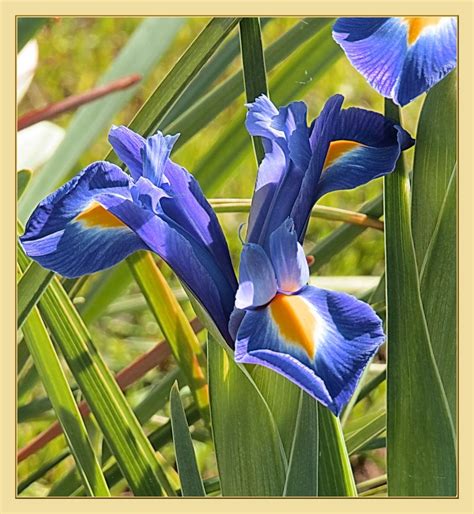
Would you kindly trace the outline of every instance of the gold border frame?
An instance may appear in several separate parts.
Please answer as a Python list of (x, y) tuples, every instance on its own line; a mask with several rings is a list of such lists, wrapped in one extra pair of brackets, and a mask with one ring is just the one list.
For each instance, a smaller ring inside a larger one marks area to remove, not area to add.
[[(235, 4), (205, 3), (175, 1), (170, 7), (142, 1), (133, 4), (133, 14), (129, 5), (102, 0), (97, 2), (63, 3), (55, 0), (48, 2), (2, 2), (1, 36), (4, 41), (1, 52), (3, 77), (15, 77), (15, 33), (17, 16), (47, 16), (116, 17), (175, 16), (197, 17), (218, 16), (274, 16), (297, 17), (305, 16), (418, 15), (457, 15), (459, 22), (459, 61), (464, 63), (458, 76), (458, 151), (460, 158), (458, 196), (458, 405), (464, 405), (462, 412), (458, 408), (459, 445), (460, 451), (458, 467), (458, 497), (444, 499), (406, 498), (364, 498), (371, 502), (363, 502), (349, 498), (284, 499), (264, 498), (211, 498), (207, 500), (189, 499), (184, 502), (162, 502), (157, 506), (155, 498), (124, 498), (101, 499), (93, 504), (98, 511), (126, 512), (132, 506), (127, 503), (138, 499), (144, 512), (159, 510), (163, 512), (206, 512), (219, 511), (219, 506), (214, 502), (225, 501), (225, 509), (232, 513), (255, 506), (262, 512), (292, 512), (296, 508), (300, 512), (356, 512), (360, 510), (367, 512), (410, 512), (408, 502), (415, 512), (473, 512), (472, 491), (469, 485), (472, 478), (472, 442), (469, 437), (472, 432), (472, 411), (468, 407), (472, 389), (472, 374), (468, 367), (472, 362), (472, 349), (469, 344), (473, 330), (468, 324), (468, 309), (472, 306), (473, 276), (469, 266), (474, 257), (467, 230), (473, 226), (473, 203), (467, 195), (473, 191), (472, 168), (472, 154), (467, 138), (472, 132), (473, 99), (467, 92), (473, 90), (472, 71), (468, 66), (467, 57), (473, 48), (473, 6), (464, 2), (430, 4), (426, 2), (386, 2), (382, 5), (371, 1), (360, 2), (338, 1), (319, 5), (314, 2), (269, 2), (265, 0)], [(2, 190), (2, 232), (8, 252), (1, 252), (2, 265), (0, 273), (5, 282), (5, 292), (2, 296), (2, 355), (2, 403), (3, 419), (11, 419), (16, 400), (9, 393), (15, 372), (7, 364), (16, 358), (12, 341), (16, 340), (15, 305), (9, 299), (16, 289), (14, 269), (16, 232), (16, 195), (10, 193), (16, 190), (15, 174), (6, 173)], [(59, 511), (90, 512), (91, 504), (87, 498), (74, 498), (72, 504), (68, 499), (48, 498), (17, 498), (12, 494), (15, 490), (16, 474), (7, 463), (13, 462), (16, 470), (16, 445), (12, 444), (16, 437), (16, 424), (11, 431), (10, 423), (2, 423), (1, 428), (1, 446), (5, 456), (1, 469), (0, 492), (1, 512)], [(15, 164), (15, 131), (10, 128), (16, 126), (15, 80), (7, 80), (0, 83), (2, 104), (4, 115), (2, 121), (3, 170), (11, 170)], [(459, 108), (461, 100), (464, 109)], [(123, 501), (111, 503), (115, 499)]]

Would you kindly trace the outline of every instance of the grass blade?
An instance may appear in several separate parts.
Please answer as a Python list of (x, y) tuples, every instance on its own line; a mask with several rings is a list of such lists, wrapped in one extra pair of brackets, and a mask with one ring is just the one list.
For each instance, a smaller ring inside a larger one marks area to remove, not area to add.
[(280, 438), (267, 404), (244, 368), (235, 363), (232, 356), (217, 341), (210, 337), (208, 344), (209, 381), (211, 413), (213, 437), (221, 485), (222, 494), (226, 496), (281, 496), (284, 486), (286, 470), (286, 463)]
[[(455, 70), (428, 92), (421, 112), (418, 127), (413, 170), (412, 223), (413, 237), (421, 284), (421, 294), (435, 359), (441, 376), (453, 419), (456, 417), (456, 182), (455, 173), (457, 146), (456, 140), (457, 122), (456, 118), (457, 102), (456, 73)], [(439, 291), (443, 291), (443, 301), (439, 301)]]
[(134, 276), (147, 301), (149, 307), (158, 323), (165, 338), (170, 346), (177, 362), (184, 374), (192, 392), (197, 405), (205, 419), (209, 422), (209, 404), (208, 387), (206, 379), (206, 359), (199, 342), (186, 316), (150, 253), (144, 252), (139, 252), (127, 258)]
[(86, 490), (90, 496), (110, 496), (106, 482), (91, 444), (83, 421), (62, 368), (58, 357), (37, 308), (34, 308), (23, 328), (24, 337), (49, 398), (62, 427)]
[(175, 383), (171, 389), (170, 398), (170, 403), (171, 421), (176, 460), (181, 486), (182, 496), (205, 496), (203, 484), (199, 471), (186, 417), (179, 394), (179, 391)]
[(319, 455), (319, 483), (318, 488), (319, 496), (357, 496), (357, 492), (346, 446), (344, 441), (344, 437), (339, 419), (335, 416), (325, 407), (318, 403), (319, 435), (320, 441), (319, 446), (320, 450)]
[(54, 273), (42, 267), (35, 262), (31, 262), (25, 272), (21, 277), (18, 283), (18, 307), (17, 305), (18, 312), (17, 325), (19, 329), (22, 326), (28, 315), (35, 306), (54, 276)]
[(386, 412), (381, 412), (359, 429), (347, 435), (346, 440), (346, 444), (349, 455), (355, 453), (365, 446), (383, 432), (386, 430)]
[[(164, 130), (170, 133), (180, 132), (181, 136), (177, 143), (176, 148), (183, 145), (210, 122), (244, 91), (244, 84), (241, 71), (238, 71), (223, 83), (217, 86), (201, 99), (195, 101), (193, 106), (179, 117), (164, 125)], [(306, 41), (314, 36), (323, 28), (330, 23), (331, 19), (313, 18), (306, 18), (283, 35), (265, 50), (264, 54), (267, 71), (269, 71), (286, 58)]]
[[(19, 218), (24, 222), (38, 202), (45, 196), (66, 180), (77, 161), (83, 153), (100, 133), (109, 126), (114, 116), (133, 96), (138, 87), (134, 87), (125, 91), (116, 93), (78, 110), (68, 127), (65, 137), (52, 157), (33, 177), (19, 204)], [(111, 66), (98, 81), (98, 85), (106, 84), (125, 75), (136, 73), (145, 78), (165, 53), (174, 39), (184, 20), (180, 18), (158, 18), (145, 19), (131, 37)]]
[(284, 491), (283, 496), (318, 496), (319, 450), (318, 403), (301, 389), (298, 413), (296, 421), (293, 441), (288, 466)]
[[(454, 428), (447, 401), (433, 353), (420, 294), (420, 285), (411, 228), (410, 211), (410, 189), (409, 178), (401, 157), (394, 172), (384, 178), (385, 231), (387, 302), (388, 361), (387, 374), (387, 457), (388, 491), (390, 496), (433, 496), (454, 495), (456, 491), (456, 468)], [(391, 119), (399, 120), (398, 109), (390, 101), (386, 101), (386, 113)]]
[[(245, 18), (240, 21), (240, 37), (242, 60), (246, 98), (247, 102), (253, 102), (256, 98), (262, 94), (268, 94), (267, 82), (262, 40), (260, 22), (259, 18)], [(257, 163), (262, 161), (265, 153), (260, 138), (252, 137)]]
[(18, 200), (21, 197), (25, 190), (31, 178), (32, 174), (31, 170), (26, 169), (22, 169), (17, 172), (17, 196)]
[[(209, 23), (191, 44), (133, 119), (129, 126), (133, 130), (145, 136), (149, 135), (156, 131), (165, 115), (176, 101), (180, 95), (207, 61), (238, 22), (239, 18), (214, 18)], [(110, 160), (115, 161), (115, 156)], [(108, 154), (107, 159), (112, 155)]]
[[(156, 458), (151, 446), (107, 366), (95, 347), (81, 319), (58, 280), (54, 279), (43, 295), (39, 303), (39, 307), (41, 314), (65, 358), (92, 411), (132, 490), (137, 495), (149, 495), (154, 496), (162, 494), (162, 487), (169, 494), (174, 494)], [(20, 267), (26, 268), (29, 260), (21, 249), (18, 253)]]

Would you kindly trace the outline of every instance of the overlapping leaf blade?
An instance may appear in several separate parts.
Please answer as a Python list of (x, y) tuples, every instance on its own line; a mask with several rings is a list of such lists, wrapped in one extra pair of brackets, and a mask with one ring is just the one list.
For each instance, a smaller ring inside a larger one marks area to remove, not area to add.
[[(388, 490), (390, 496), (433, 496), (454, 495), (456, 491), (456, 465), (454, 428), (447, 400), (433, 352), (420, 293), (420, 284), (411, 227), (410, 212), (410, 187), (409, 178), (404, 166), (403, 159), (399, 159), (396, 170), (384, 179), (387, 306), (388, 361), (387, 376), (387, 452)], [(386, 114), (393, 119), (399, 119), (398, 109), (386, 100)]]

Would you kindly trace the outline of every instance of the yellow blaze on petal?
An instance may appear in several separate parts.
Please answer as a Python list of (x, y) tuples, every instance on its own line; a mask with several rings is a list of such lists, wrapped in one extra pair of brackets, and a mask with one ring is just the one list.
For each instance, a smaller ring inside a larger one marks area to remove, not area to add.
[(328, 153), (327, 153), (323, 168), (330, 166), (333, 162), (343, 155), (352, 150), (363, 145), (354, 141), (346, 140), (340, 140), (336, 141), (332, 141), (329, 146)]
[(272, 318), (276, 324), (282, 337), (287, 341), (303, 349), (312, 360), (314, 357), (316, 348), (315, 341), (315, 336), (317, 325), (316, 319), (308, 303), (301, 297), (294, 295), (289, 295), (277, 294), (269, 305)]
[(426, 27), (438, 24), (442, 17), (405, 17), (404, 19), (408, 24), (408, 42), (410, 45), (414, 44), (417, 40), (421, 33)]
[(93, 201), (86, 209), (76, 216), (75, 220), (80, 221), (89, 228), (95, 227), (104, 228), (112, 228), (125, 227), (124, 223), (98, 203)]

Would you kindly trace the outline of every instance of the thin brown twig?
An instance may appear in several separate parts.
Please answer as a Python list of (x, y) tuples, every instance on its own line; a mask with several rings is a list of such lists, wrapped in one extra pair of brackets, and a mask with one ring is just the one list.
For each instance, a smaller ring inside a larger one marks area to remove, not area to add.
[(94, 101), (100, 98), (115, 92), (126, 89), (134, 85), (141, 80), (141, 76), (137, 74), (133, 74), (113, 81), (108, 84), (94, 88), (81, 94), (70, 96), (56, 103), (50, 104), (43, 108), (31, 111), (18, 118), (17, 129), (21, 130), (42, 121), (48, 120), (54, 118), (63, 113), (77, 108), (83, 105)]
[[(162, 340), (150, 350), (140, 356), (117, 374), (116, 379), (120, 388), (124, 390), (141, 378), (148, 372), (165, 361), (171, 354), (170, 348), (166, 340)], [(18, 464), (37, 452), (62, 433), (62, 426), (56, 421), (48, 428), (42, 432), (29, 443), (18, 451), (17, 456)], [(88, 404), (83, 400), (79, 405), (79, 411), (84, 418), (90, 414), (90, 410)], [(190, 322), (194, 332), (198, 333), (203, 327), (199, 320), (196, 318)]]

